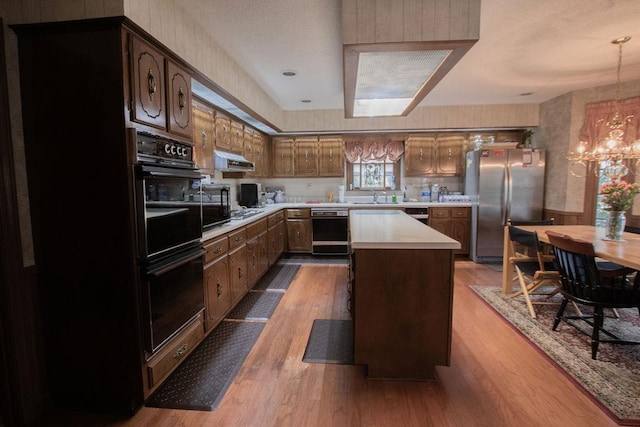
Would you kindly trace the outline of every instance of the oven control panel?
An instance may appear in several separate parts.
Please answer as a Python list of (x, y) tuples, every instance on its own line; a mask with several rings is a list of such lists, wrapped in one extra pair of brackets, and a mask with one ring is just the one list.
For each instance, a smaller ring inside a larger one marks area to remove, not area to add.
[(181, 165), (182, 163), (186, 167), (191, 167), (193, 164), (193, 151), (191, 145), (175, 140), (144, 132), (137, 132), (137, 153), (138, 161), (157, 163), (165, 163)]
[(348, 216), (348, 209), (330, 208), (315, 208), (311, 210), (311, 217), (344, 217)]

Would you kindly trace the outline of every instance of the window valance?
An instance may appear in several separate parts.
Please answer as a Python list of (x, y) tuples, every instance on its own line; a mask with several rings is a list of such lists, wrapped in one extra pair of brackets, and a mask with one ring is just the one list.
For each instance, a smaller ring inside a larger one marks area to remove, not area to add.
[(347, 141), (345, 144), (345, 156), (348, 162), (353, 163), (363, 162), (375, 160), (376, 161), (382, 161), (387, 160), (391, 162), (395, 162), (399, 160), (404, 152), (404, 145), (402, 141), (382, 140), (362, 140), (358, 141)]
[(585, 108), (585, 117), (583, 125), (579, 135), (580, 141), (584, 141), (590, 143), (592, 147), (600, 141), (607, 139), (609, 129), (606, 124), (611, 120), (618, 110), (621, 119), (632, 116), (630, 120), (626, 122), (623, 128), (624, 134), (623, 139), (626, 144), (630, 144), (640, 138), (640, 97), (636, 97), (618, 101), (618, 106), (614, 100), (587, 104)]

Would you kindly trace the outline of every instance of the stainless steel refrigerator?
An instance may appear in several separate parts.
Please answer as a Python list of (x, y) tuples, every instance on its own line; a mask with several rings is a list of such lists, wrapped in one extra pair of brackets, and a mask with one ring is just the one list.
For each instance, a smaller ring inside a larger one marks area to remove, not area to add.
[(523, 221), (542, 220), (543, 209), (545, 166), (545, 150), (521, 149), (494, 149), (468, 152), (466, 159), (465, 194), (473, 195), (472, 200), (477, 201), (472, 208), (472, 224), (470, 257), (477, 262), (489, 262), (502, 260), (503, 255), (503, 245), (504, 227), (508, 219)]

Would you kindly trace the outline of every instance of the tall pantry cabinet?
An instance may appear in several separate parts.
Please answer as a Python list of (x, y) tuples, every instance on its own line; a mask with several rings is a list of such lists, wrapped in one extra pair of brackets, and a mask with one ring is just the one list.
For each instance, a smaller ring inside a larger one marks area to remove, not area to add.
[[(133, 413), (151, 392), (146, 376), (147, 362), (144, 355), (142, 337), (141, 294), (137, 265), (132, 166), (135, 161), (135, 144), (127, 139), (127, 128), (133, 127), (188, 142), (192, 139), (190, 78), (183, 63), (126, 18), (119, 17), (95, 20), (45, 24), (26, 24), (12, 27), (18, 35), (23, 122), (33, 236), (44, 347), (42, 356), (48, 375), (47, 391), (56, 406), (111, 412)], [(139, 52), (140, 63), (133, 60), (132, 51)], [(142, 92), (147, 96), (134, 98)]]

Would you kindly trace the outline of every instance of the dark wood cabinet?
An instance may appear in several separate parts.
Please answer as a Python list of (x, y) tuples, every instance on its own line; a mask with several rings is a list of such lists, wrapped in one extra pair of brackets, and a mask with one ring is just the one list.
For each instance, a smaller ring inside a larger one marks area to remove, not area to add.
[(461, 243), (461, 248), (453, 252), (456, 254), (468, 254), (470, 249), (471, 213), (471, 207), (429, 207), (429, 226)]
[(172, 61), (167, 60), (166, 75), (167, 82), (168, 110), (167, 130), (172, 133), (191, 138), (193, 125), (192, 116), (191, 81), (191, 77), (187, 72)]
[(131, 81), (132, 95), (131, 120), (140, 123), (164, 130), (166, 126), (165, 75), (164, 55), (137, 36), (130, 33), (131, 43), (131, 58), (132, 70)]
[(204, 259), (205, 319), (205, 327), (207, 332), (211, 331), (221, 320), (231, 307), (231, 293), (229, 275), (228, 244), (228, 240), (227, 235), (205, 242), (204, 247), (205, 252)]
[(230, 118), (218, 112), (216, 112), (215, 119), (215, 144), (217, 148), (223, 151), (231, 151), (231, 123)]
[(441, 176), (463, 176), (465, 171), (464, 164), (467, 143), (464, 135), (446, 134), (426, 134), (424, 135), (413, 135), (408, 137), (405, 143), (405, 176), (412, 177)]
[(312, 234), (310, 214), (310, 210), (305, 208), (301, 209), (286, 209), (287, 249), (288, 252), (297, 253), (311, 253), (312, 249)]
[(405, 176), (427, 176), (435, 173), (435, 160), (434, 155), (435, 137), (419, 136), (408, 137), (405, 143)]
[(296, 177), (312, 177), (318, 175), (318, 141), (317, 137), (307, 137), (303, 138), (295, 138), (295, 145), (294, 168), (294, 173)]
[(334, 137), (319, 137), (319, 176), (324, 177), (340, 177), (344, 176), (344, 142), (342, 138)]
[(204, 173), (214, 174), (214, 160), (213, 153), (215, 146), (215, 113), (213, 109), (204, 103), (194, 100), (192, 104), (194, 155), (196, 166)]
[(294, 141), (290, 138), (273, 138), (272, 175), (275, 177), (291, 177), (295, 176), (294, 167)]

